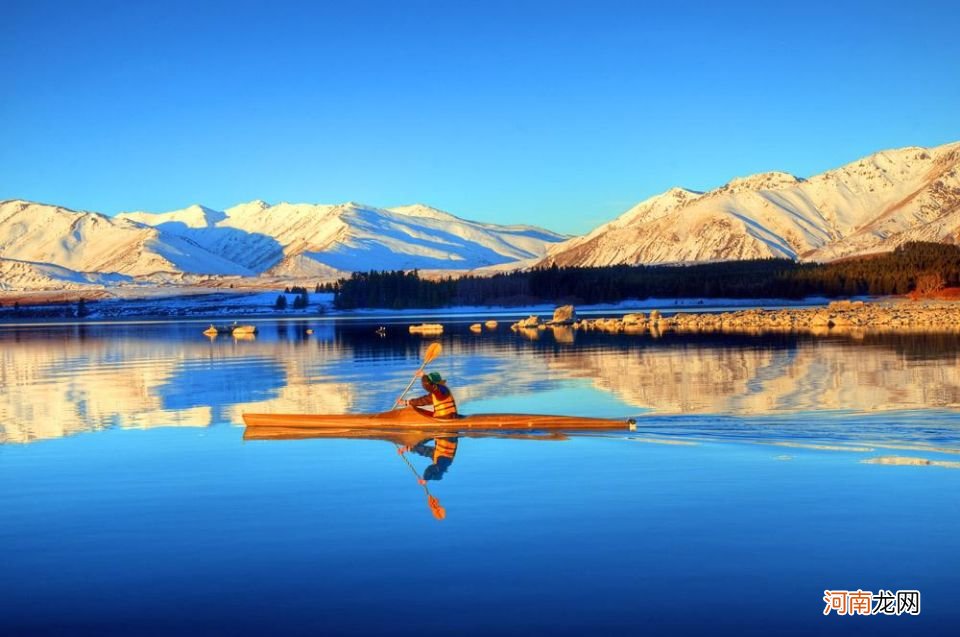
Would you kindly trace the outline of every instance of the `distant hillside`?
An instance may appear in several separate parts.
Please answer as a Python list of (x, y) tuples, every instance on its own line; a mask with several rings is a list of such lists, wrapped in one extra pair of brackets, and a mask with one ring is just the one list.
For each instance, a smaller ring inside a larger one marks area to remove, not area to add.
[(23, 263), (4, 265), (0, 273), (16, 271), (16, 276), (4, 276), (0, 286), (9, 289), (45, 289), (59, 279), (77, 285), (107, 285), (120, 280), (112, 275), (170, 281), (187, 276), (229, 276), (328, 279), (357, 270), (373, 268), (434, 269), (461, 271), (544, 257), (548, 246), (566, 237), (534, 226), (501, 226), (470, 221), (424, 205), (383, 209), (351, 203), (336, 205), (286, 204), (270, 205), (259, 200), (220, 211), (198, 205), (166, 213), (130, 212), (113, 217), (25, 201), (0, 201), (0, 259)]
[(577, 237), (551, 247), (542, 265), (583, 266), (684, 263), (773, 257), (809, 261), (828, 261), (846, 256), (889, 251), (908, 241), (957, 242), (960, 237), (960, 142), (927, 149), (915, 147), (880, 152), (805, 180), (783, 172), (769, 172), (736, 179), (706, 194), (675, 187), (640, 204), (583, 237)]

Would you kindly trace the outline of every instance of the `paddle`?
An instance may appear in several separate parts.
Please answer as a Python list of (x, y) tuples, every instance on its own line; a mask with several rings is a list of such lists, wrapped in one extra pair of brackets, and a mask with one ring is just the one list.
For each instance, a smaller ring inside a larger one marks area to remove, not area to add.
[[(405, 448), (399, 444), (395, 442), (398, 453), (410, 469), (417, 479), (418, 483), (422, 486), (427, 497), (427, 502), (432, 514), (439, 520), (445, 519), (446, 514), (445, 510), (441, 505), (438, 499), (429, 492), (426, 482), (405, 455)], [(426, 366), (440, 355), (442, 351), (440, 343), (435, 342), (430, 345), (424, 354), (424, 358), (422, 363), (403, 392), (393, 405), (393, 410), (398, 406), (412, 386), (416, 379)]]
[(412, 378), (410, 382), (394, 404), (393, 409), (397, 408), (397, 407), (403, 399), (406, 394), (411, 388), (413, 384), (416, 380), (420, 373), (424, 370), (425, 366), (437, 358), (442, 353), (442, 347), (440, 343), (434, 342), (426, 350), (423, 361), (419, 368)]

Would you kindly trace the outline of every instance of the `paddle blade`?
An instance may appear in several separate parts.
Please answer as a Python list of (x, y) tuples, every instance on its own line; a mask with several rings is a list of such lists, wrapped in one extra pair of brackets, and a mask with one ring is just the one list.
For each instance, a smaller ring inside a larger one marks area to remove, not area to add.
[(443, 520), (446, 516), (446, 512), (444, 507), (442, 507), (436, 497), (429, 495), (428, 498), (428, 504), (434, 517), (439, 520)]
[(442, 351), (442, 347), (440, 343), (436, 342), (430, 345), (427, 349), (424, 355), (424, 365), (428, 364), (434, 360), (439, 357)]

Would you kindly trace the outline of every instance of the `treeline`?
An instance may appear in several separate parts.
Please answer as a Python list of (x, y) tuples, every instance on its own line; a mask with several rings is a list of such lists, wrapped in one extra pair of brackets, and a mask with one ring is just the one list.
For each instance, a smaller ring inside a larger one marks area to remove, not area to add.
[(799, 263), (783, 259), (768, 259), (722, 262), (682, 266), (553, 267), (499, 274), (489, 277), (468, 276), (425, 279), (416, 271), (374, 271), (353, 274), (332, 285), (335, 307), (342, 309), (370, 307), (399, 309), (440, 307), (454, 305), (514, 305), (539, 302), (612, 303), (628, 299), (717, 297), (734, 298), (800, 298), (813, 295), (836, 296), (906, 294), (919, 285), (937, 287), (960, 285), (960, 247), (936, 243), (907, 243), (890, 253), (848, 259), (825, 264)]
[(364, 273), (354, 272), (350, 278), (339, 280), (334, 286), (334, 307), (341, 309), (349, 309), (373, 307), (398, 309), (413, 308), (431, 308), (459, 304), (457, 293), (458, 282), (463, 279), (446, 278), (438, 280), (430, 280), (421, 278), (416, 270), (408, 272), (402, 271), (372, 271)]
[(0, 302), (0, 319), (17, 318), (63, 318), (70, 319), (87, 317), (91, 313), (85, 299), (81, 298), (75, 304), (68, 302), (59, 302), (34, 306), (28, 305), (22, 308), (18, 300), (8, 307)]
[(891, 252), (841, 260), (825, 264), (806, 264), (799, 266), (785, 278), (794, 296), (799, 295), (822, 294), (828, 296), (877, 295), (905, 294), (913, 291), (921, 284), (926, 283), (934, 287), (954, 287), (960, 285), (960, 247), (941, 243), (913, 242), (904, 244)]

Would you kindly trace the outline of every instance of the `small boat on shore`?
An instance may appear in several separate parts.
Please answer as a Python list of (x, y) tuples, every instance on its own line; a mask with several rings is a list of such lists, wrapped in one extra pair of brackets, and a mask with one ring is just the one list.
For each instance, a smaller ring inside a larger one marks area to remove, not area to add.
[(481, 414), (465, 415), (452, 419), (432, 418), (412, 408), (406, 408), (375, 414), (338, 415), (310, 414), (243, 414), (243, 421), (249, 427), (270, 427), (320, 429), (369, 429), (408, 428), (422, 431), (497, 430), (630, 430), (636, 425), (633, 419), (611, 419), (569, 416), (524, 414)]

